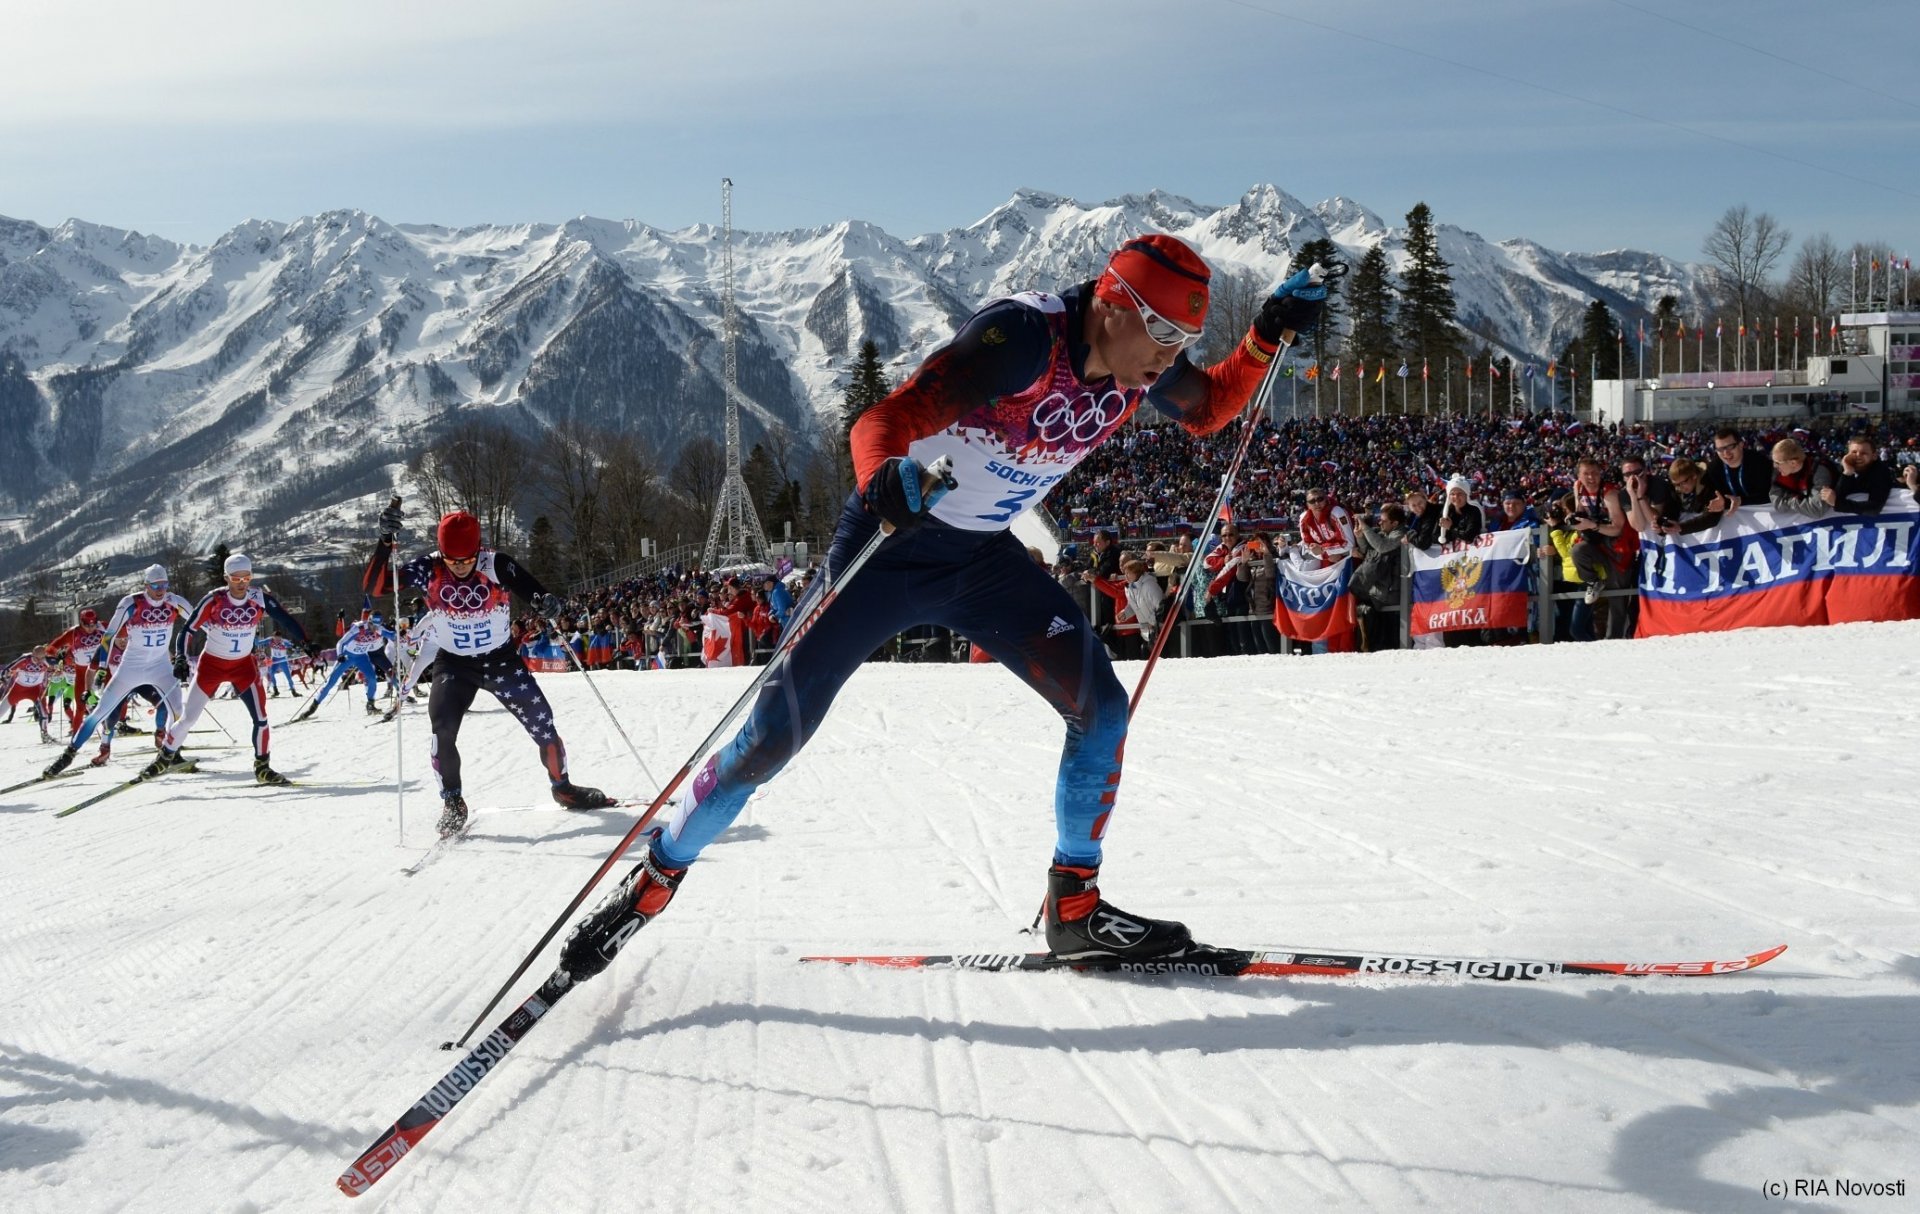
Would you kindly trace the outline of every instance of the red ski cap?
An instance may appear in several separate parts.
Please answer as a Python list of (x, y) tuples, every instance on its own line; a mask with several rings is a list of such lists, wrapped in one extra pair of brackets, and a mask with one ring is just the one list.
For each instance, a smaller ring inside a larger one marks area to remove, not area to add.
[(449, 513), (440, 520), (437, 531), (438, 548), (443, 557), (454, 560), (465, 560), (477, 557), (480, 548), (481, 530), (479, 520), (469, 512), (463, 510)]
[(1137, 306), (1126, 288), (1131, 287), (1157, 315), (1194, 331), (1201, 327), (1208, 308), (1211, 271), (1195, 251), (1175, 236), (1152, 234), (1127, 241), (1113, 254), (1095, 286), (1095, 294), (1113, 304), (1132, 310)]

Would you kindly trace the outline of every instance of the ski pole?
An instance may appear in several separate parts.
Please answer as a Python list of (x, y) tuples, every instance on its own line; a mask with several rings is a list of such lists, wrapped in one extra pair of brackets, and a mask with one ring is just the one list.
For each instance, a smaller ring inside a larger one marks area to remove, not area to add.
[(648, 781), (658, 787), (659, 782), (653, 775), (621, 723), (591, 678), (585, 666), (560, 627), (557, 618), (544, 621), (560, 640), (560, 646), (567, 654), (569, 659), (614, 725), (616, 730)]
[[(821, 579), (818, 597), (802, 609), (798, 607), (771, 658), (664, 786), (634, 824), (563, 910), (456, 1042), (443, 1043), (443, 1049), (465, 1048), (469, 1039), (581, 905), (606, 873), (611, 870), (736, 718), (784, 665), (793, 649), (894, 530), (884, 522), (836, 578), (829, 570)], [(952, 489), (951, 458), (942, 456), (923, 470), (923, 495), (942, 484)]]
[[(1176, 622), (1199, 569), (1203, 567), (1202, 557), (1231, 493), (1232, 486), (1247, 455), (1260, 418), (1265, 411), (1282, 362), (1298, 339), (1291, 329), (1280, 334), (1280, 342), (1246, 414), (1239, 442), (1207, 517), (1201, 535), (1194, 545), (1194, 555), (1188, 562), (1165, 618), (1158, 627), (1146, 665), (1130, 699), (1128, 717), (1130, 722)], [(1309, 272), (1310, 282), (1317, 284), (1344, 271), (1344, 266), (1334, 270), (1316, 263)]]
[[(395, 683), (394, 696), (396, 754), (396, 776), (395, 780), (397, 835), (399, 844), (404, 846), (404, 761), (402, 712), (400, 712), (399, 683)], [(400, 640), (401, 581), (397, 574), (393, 577), (394, 621), (396, 648), (394, 664), (396, 675), (404, 675), (403, 667), (406, 657), (405, 643)], [(397, 512), (402, 502), (401, 495), (395, 494), (390, 499), (389, 508)]]

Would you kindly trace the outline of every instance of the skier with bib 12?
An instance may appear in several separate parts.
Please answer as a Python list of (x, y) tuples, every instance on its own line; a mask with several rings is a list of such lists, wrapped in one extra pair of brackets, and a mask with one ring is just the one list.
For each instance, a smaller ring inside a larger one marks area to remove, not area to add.
[[(574, 926), (559, 962), (576, 982), (599, 972), (633, 933), (668, 905), (696, 857), (733, 821), (751, 794), (793, 758), (816, 730), (845, 680), (885, 640), (918, 623), (945, 626), (996, 658), (1061, 714), (1067, 730), (1053, 798), (1057, 834), (1043, 902), (1047, 945), (1057, 958), (1171, 958), (1195, 946), (1185, 925), (1123, 912), (1102, 898), (1097, 873), (1120, 779), (1129, 701), (1084, 613), (1011, 533), (1010, 525), (1146, 402), (1193, 434), (1210, 434), (1234, 420), (1257, 389), (1286, 332), (1309, 333), (1327, 291), (1304, 270), (1280, 284), (1231, 353), (1210, 367), (1195, 365), (1185, 352), (1203, 333), (1211, 272), (1197, 253), (1175, 237), (1154, 234), (1124, 242), (1097, 278), (1056, 295), (1028, 292), (988, 302), (906, 382), (860, 417), (850, 435), (857, 487), (843, 510), (825, 565), (832, 576), (885, 524), (893, 532), (788, 652), (788, 669), (761, 690), (742, 729), (707, 760), (669, 811), (646, 856), (597, 909)], [(923, 470), (942, 456), (952, 460), (951, 489), (923, 487)]]

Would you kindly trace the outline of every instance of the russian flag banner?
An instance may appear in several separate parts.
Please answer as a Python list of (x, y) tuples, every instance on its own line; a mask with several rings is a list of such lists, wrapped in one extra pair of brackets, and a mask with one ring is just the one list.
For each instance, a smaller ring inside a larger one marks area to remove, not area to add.
[(1356, 622), (1355, 607), (1350, 589), (1351, 559), (1343, 558), (1335, 564), (1321, 568), (1306, 568), (1291, 560), (1279, 561), (1275, 589), (1274, 626), (1283, 635), (1298, 642), (1333, 641), (1351, 634)]
[(1459, 630), (1526, 628), (1528, 620), (1528, 570), (1533, 558), (1531, 528), (1484, 534), (1471, 542), (1411, 550), (1413, 562), (1411, 634), (1415, 636)]
[(1744, 508), (1707, 530), (1687, 535), (1642, 537), (1639, 570), (1640, 616), (1636, 636), (1656, 636), (1755, 627), (1920, 619), (1920, 508), (1907, 490), (1894, 490), (1880, 514), (1830, 514), (1821, 518), (1763, 508)]

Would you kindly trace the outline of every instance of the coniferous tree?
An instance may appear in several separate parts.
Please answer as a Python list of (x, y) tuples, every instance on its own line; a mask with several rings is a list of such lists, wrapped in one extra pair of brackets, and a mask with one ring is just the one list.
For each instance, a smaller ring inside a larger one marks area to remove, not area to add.
[(1456, 322), (1456, 309), (1449, 264), (1441, 257), (1430, 208), (1422, 201), (1408, 211), (1405, 245), (1409, 260), (1402, 282), (1398, 313), (1398, 328), (1401, 352), (1411, 361), (1426, 360), (1434, 368), (1442, 367), (1447, 359), (1460, 360), (1463, 343)]
[(1346, 343), (1347, 354), (1367, 364), (1377, 364), (1399, 353), (1394, 327), (1396, 301), (1388, 260), (1382, 247), (1370, 248), (1348, 280), (1346, 292), (1352, 320)]
[(1604, 379), (1619, 379), (1621, 374), (1620, 359), (1620, 328), (1612, 313), (1602, 301), (1595, 299), (1587, 308), (1582, 321), (1581, 340), (1590, 361), (1577, 369), (1583, 374)]
[(229, 546), (223, 542), (216, 545), (204, 563), (204, 570), (210, 586), (217, 587), (224, 585), (224, 563), (231, 554)]
[(848, 433), (861, 415), (885, 397), (892, 389), (884, 372), (877, 345), (872, 339), (862, 343), (851, 372), (849, 383), (845, 393), (845, 407), (843, 411), (844, 434)]
[[(1342, 279), (1336, 278), (1328, 282), (1329, 292), (1323, 304), (1320, 321), (1302, 353), (1310, 357), (1315, 364), (1324, 364), (1328, 355), (1336, 351), (1346, 309), (1342, 302)], [(1329, 238), (1317, 238), (1303, 244), (1295, 252), (1286, 271), (1289, 277), (1299, 270), (1317, 263), (1328, 265), (1346, 260), (1344, 252)]]

